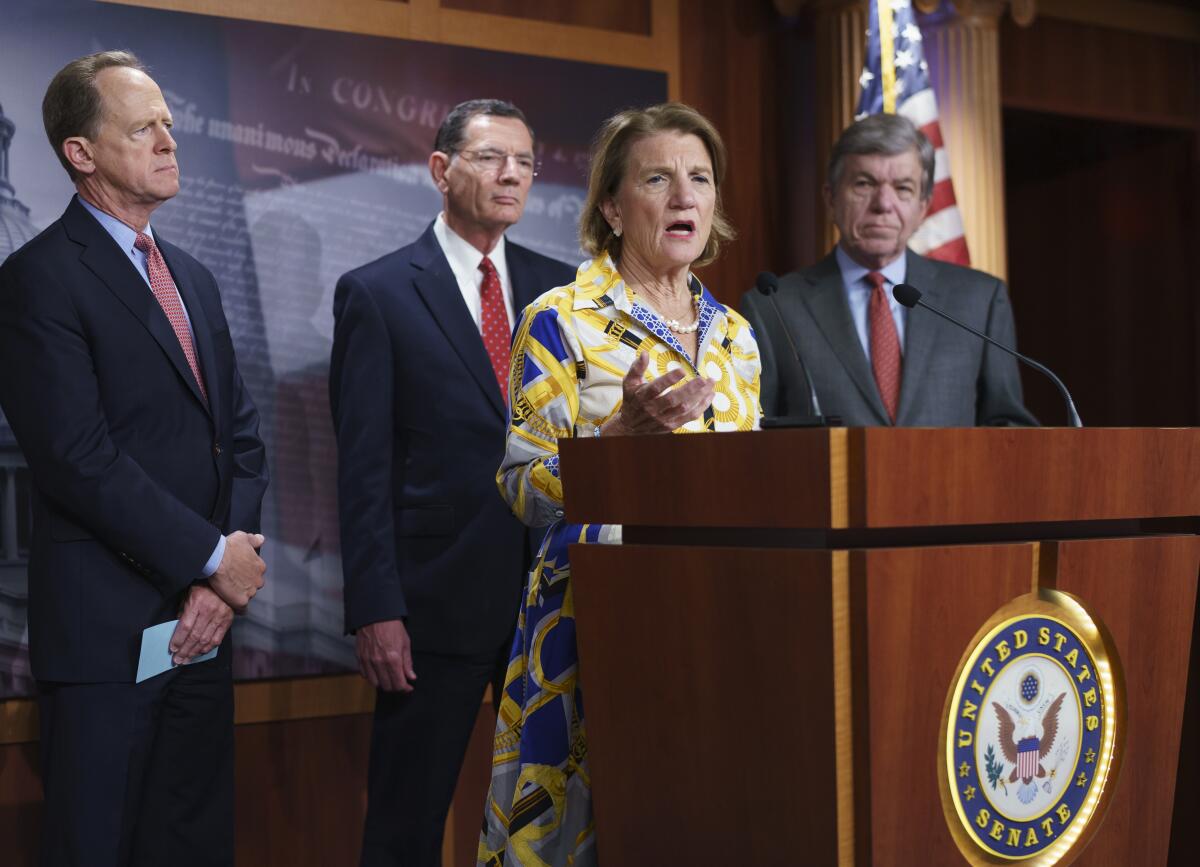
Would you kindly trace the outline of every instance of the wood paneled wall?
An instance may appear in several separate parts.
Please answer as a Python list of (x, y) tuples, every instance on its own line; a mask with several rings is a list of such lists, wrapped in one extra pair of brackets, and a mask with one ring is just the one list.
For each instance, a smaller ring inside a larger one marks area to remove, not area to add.
[[(1195, 134), (1183, 129), (1147, 127), (1015, 110), (1005, 112), (1012, 296), (1021, 348), (1056, 371), (1070, 387), (1086, 425), (1194, 425), (1200, 422), (1200, 344), (1197, 339), (1200, 298), (1186, 275), (1197, 240)], [(1030, 407), (1046, 424), (1064, 424), (1065, 410), (1057, 393), (1038, 373), (1025, 376)]]
[[(1001, 36), (1001, 83), (1006, 129), (1005, 151), (1012, 293), (1022, 348), (1055, 368), (1074, 389), (1084, 422), (1095, 425), (1200, 425), (1200, 298), (1192, 286), (1190, 258), (1200, 239), (1200, 40), (1127, 32), (1046, 17), (1023, 29), (1005, 20)], [(1048, 423), (1063, 418), (1057, 397), (1031, 376), (1031, 401)]]
[(783, 166), (792, 157), (782, 133), (789, 121), (778, 102), (791, 83), (781, 80), (783, 48), (794, 37), (782, 24), (771, 3), (760, 0), (740, 4), (716, 0), (700, 0), (680, 8), (681, 98), (709, 117), (721, 133), (729, 153), (729, 168), (722, 191), (723, 205), (738, 233), (738, 239), (724, 248), (720, 258), (701, 273), (702, 279), (720, 300), (734, 305), (761, 270), (782, 267), (787, 239), (787, 214), (793, 207)]
[(0, 838), (3, 842), (4, 863), (13, 867), (35, 867), (42, 814), (39, 753), (38, 742), (26, 742), (0, 746)]
[(631, 0), (619, 3), (568, 3), (561, 0), (440, 0), (441, 8), (508, 16), (523, 19), (541, 21), (647, 36), (651, 36), (651, 0)]
[(1037, 18), (1031, 27), (1019, 27), (1006, 15), (1001, 22), (1000, 55), (1002, 105), (1006, 107), (1148, 125), (1196, 128), (1200, 123), (1200, 41), (1133, 32), (1046, 17)]

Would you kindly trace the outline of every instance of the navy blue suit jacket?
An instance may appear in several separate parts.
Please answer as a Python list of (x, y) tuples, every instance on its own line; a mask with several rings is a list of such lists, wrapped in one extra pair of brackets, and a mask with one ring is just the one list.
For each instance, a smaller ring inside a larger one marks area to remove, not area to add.
[[(337, 285), (334, 308), (336, 322), (330, 373), (331, 403), (338, 444), (338, 485), (347, 632), (377, 621), (404, 618), (415, 650), (466, 655), (493, 652), (511, 633), (530, 556), (530, 532), (513, 516), (497, 491), (495, 476), (506, 448), (507, 412), (479, 332), (461, 296), (457, 283), (431, 225), (416, 242), (344, 275)], [(517, 314), (541, 293), (574, 280), (574, 268), (506, 241), (507, 262)]]
[(243, 386), (214, 277), (198, 261), (161, 238), (156, 239), (187, 308), (209, 400), (204, 402), (170, 323), (130, 259), (76, 199), (62, 217), (0, 266), (0, 401), (32, 472), (34, 514), (29, 570), (29, 619), (32, 671), (39, 680), (73, 682), (133, 681), (143, 628), (176, 617), (187, 588), (199, 578), (222, 533), (257, 530), (267, 480), (264, 447), (258, 435), (258, 413)]

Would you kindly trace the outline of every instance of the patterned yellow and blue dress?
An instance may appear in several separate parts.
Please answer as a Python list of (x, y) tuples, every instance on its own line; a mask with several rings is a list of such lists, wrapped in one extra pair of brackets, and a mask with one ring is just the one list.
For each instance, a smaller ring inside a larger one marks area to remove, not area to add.
[(549, 865), (581, 867), (597, 863), (582, 695), (578, 681), (573, 601), (569, 578), (568, 545), (577, 542), (619, 542), (620, 527), (563, 523), (557, 441), (565, 437), (590, 436), (620, 409), (623, 379), (640, 351), (648, 353), (647, 381), (681, 367), (689, 380), (701, 373), (715, 383), (715, 399), (702, 417), (679, 428), (676, 433), (754, 429), (758, 426), (760, 360), (751, 327), (739, 314), (717, 301), (693, 276), (690, 283), (699, 316), (697, 363), (693, 363), (664, 322), (625, 285), (610, 258), (583, 262), (574, 284), (547, 292), (526, 309), (514, 339), (510, 380), (511, 416), (506, 453), (497, 484), (519, 518), (530, 526), (551, 525), (528, 579), (498, 713), (491, 780), (477, 862), (488, 867)]

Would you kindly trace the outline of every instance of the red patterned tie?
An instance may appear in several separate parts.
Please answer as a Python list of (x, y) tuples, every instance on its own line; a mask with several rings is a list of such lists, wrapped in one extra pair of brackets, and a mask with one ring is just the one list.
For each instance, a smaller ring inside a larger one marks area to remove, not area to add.
[(481, 335), (499, 385), (502, 397), (507, 401), (508, 395), (507, 389), (509, 372), (511, 329), (498, 273), (490, 258), (485, 256), (478, 267), (484, 274), (481, 289)]
[(200, 371), (186, 315), (175, 283), (161, 253), (150, 236), (144, 233), (138, 233), (135, 240), (135, 247), (146, 255), (147, 270), (152, 291), (169, 321), (181, 346), (186, 359), (206, 402), (208, 398), (204, 381)]
[(895, 422), (901, 383), (902, 363), (898, 334), (885, 290), (885, 279), (880, 272), (870, 272), (866, 278), (873, 288), (868, 307), (869, 339), (873, 372), (882, 401), (891, 421)]

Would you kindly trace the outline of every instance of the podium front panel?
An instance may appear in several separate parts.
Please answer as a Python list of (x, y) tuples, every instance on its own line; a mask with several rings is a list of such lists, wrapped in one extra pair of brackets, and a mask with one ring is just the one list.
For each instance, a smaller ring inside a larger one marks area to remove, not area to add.
[(836, 862), (836, 795), (831, 554), (821, 552), (574, 545), (571, 552), (580, 670), (597, 826), (597, 850), (604, 863), (623, 865), (717, 865), (830, 864)]
[[(1195, 535), (1122, 539), (823, 551), (665, 546), (573, 546), (570, 554), (599, 851), (617, 864), (911, 864), (915, 847), (926, 866), (963, 863), (943, 819), (937, 781), (939, 720), (956, 667), (976, 630), (995, 611), (1042, 580), (1083, 598), (1112, 632), (1128, 681), (1127, 748), (1110, 809), (1077, 864), (1088, 866), (1166, 863), (1200, 549)], [(839, 648), (836, 628), (840, 592), (849, 627), (848, 643)], [(848, 564), (839, 584), (838, 562)]]

